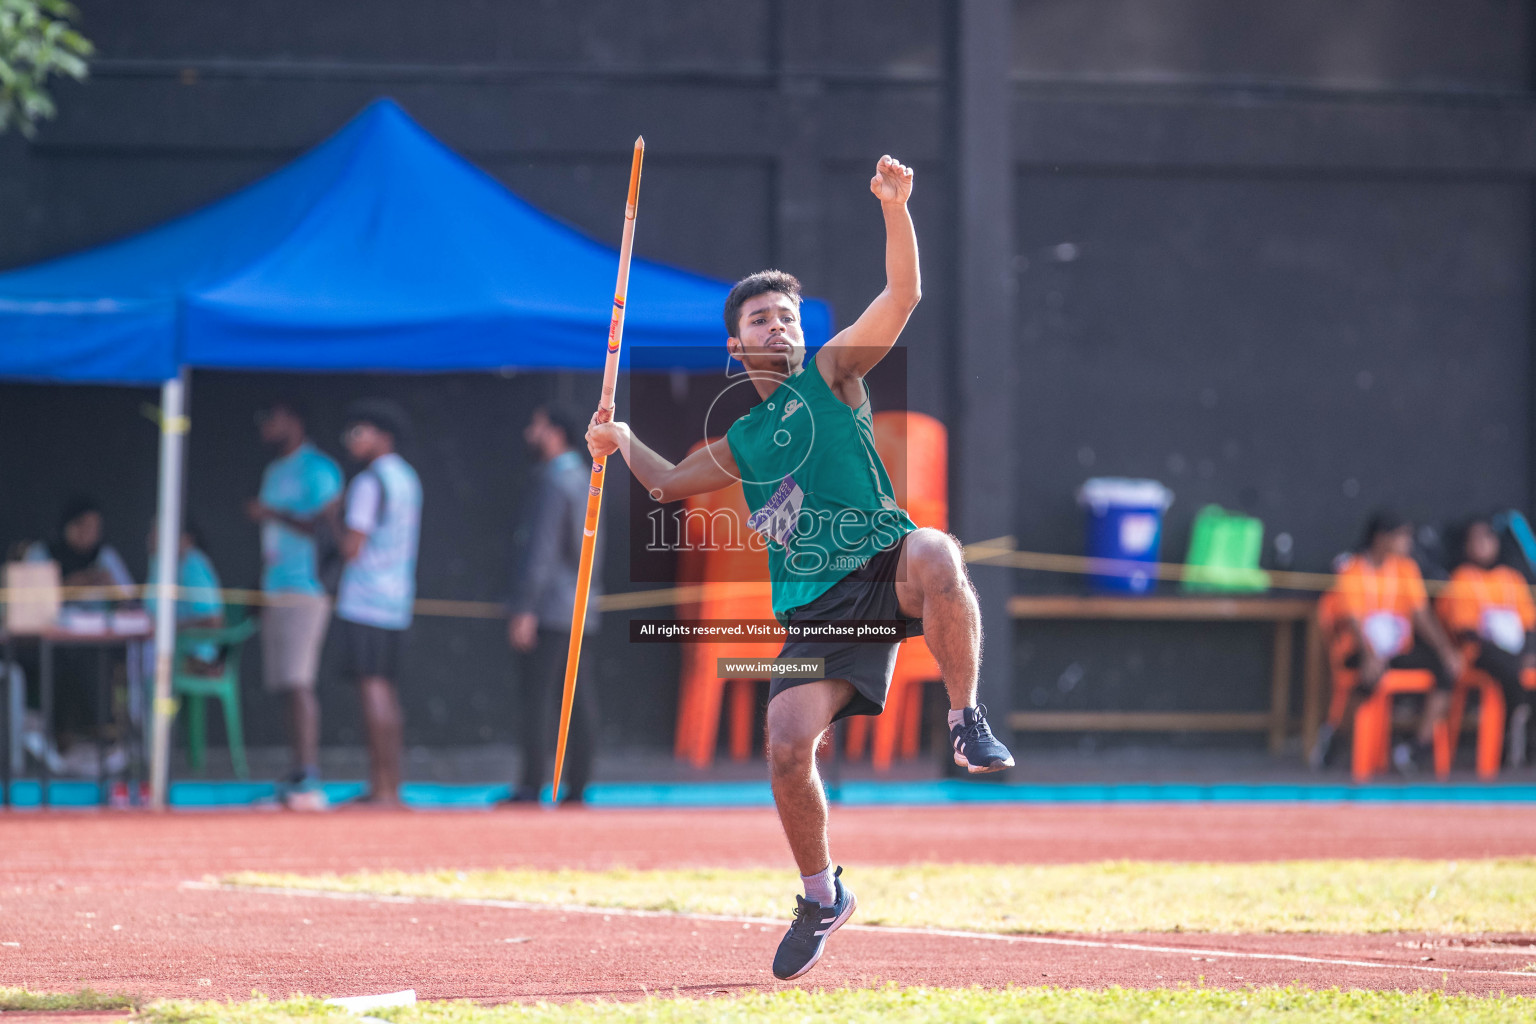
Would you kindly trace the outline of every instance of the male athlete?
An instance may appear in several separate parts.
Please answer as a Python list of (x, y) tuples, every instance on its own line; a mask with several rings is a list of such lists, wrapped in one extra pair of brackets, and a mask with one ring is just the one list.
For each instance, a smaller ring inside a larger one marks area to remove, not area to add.
[[(728, 349), (754, 385), (761, 401), (717, 440), (674, 466), (643, 444), (624, 423), (592, 421), (587, 436), (594, 457), (618, 451), (655, 500), (667, 502), (742, 482), (754, 529), (766, 537), (774, 613), (785, 625), (876, 620), (901, 622), (908, 635), (923, 634), (940, 667), (950, 700), (949, 724), (955, 763), (974, 773), (999, 771), (1015, 764), (1007, 748), (994, 737), (976, 700), (981, 628), (978, 604), (955, 539), (938, 530), (917, 528), (894, 500), (892, 486), (874, 446), (870, 400), (863, 376), (891, 349), (920, 298), (919, 252), (907, 204), (913, 185), (913, 170), (884, 155), (869, 184), (883, 211), (886, 228), (886, 287), (859, 318), (806, 361), (799, 311), (799, 281), (782, 271), (762, 271), (735, 284), (725, 303)], [(821, 957), (828, 936), (850, 918), (857, 903), (830, 860), (826, 802), (814, 754), (828, 727), (839, 718), (883, 711), (899, 644), (789, 638), (780, 657), (823, 658), (825, 679), (777, 679), (771, 684), (767, 716), (768, 759), (775, 802), (806, 892), (773, 961), (774, 976), (787, 981), (807, 973)]]

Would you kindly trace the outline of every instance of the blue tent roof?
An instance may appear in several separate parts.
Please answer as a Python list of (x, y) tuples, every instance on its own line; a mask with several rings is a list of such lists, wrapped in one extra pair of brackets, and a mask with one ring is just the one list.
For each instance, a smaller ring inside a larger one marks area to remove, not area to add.
[[(180, 366), (308, 371), (385, 370), (424, 372), (496, 368), (595, 369), (602, 367), (617, 254), (529, 205), (433, 138), (390, 99), (376, 101), (329, 139), (279, 171), (217, 203), (125, 240), (0, 275), (0, 377), (141, 383), (167, 379)], [(721, 308), (728, 284), (636, 258), (632, 266), (624, 345), (635, 366), (725, 369)], [(830, 314), (824, 303), (807, 299), (803, 312), (807, 342), (814, 347), (830, 335)]]

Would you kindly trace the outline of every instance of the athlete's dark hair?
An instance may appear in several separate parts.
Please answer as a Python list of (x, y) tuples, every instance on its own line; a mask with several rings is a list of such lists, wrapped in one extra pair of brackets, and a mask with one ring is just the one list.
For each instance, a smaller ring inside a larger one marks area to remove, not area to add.
[(727, 297), (724, 308), (724, 319), (729, 337), (739, 337), (739, 323), (742, 305), (750, 299), (769, 292), (780, 292), (790, 297), (799, 306), (801, 284), (792, 274), (774, 269), (768, 269), (753, 274), (735, 283)]

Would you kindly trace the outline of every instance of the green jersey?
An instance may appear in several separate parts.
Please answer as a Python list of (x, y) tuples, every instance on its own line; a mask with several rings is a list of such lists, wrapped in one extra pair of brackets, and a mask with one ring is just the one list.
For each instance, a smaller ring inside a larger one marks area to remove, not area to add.
[(857, 410), (849, 407), (831, 390), (814, 364), (814, 357), (726, 431), (726, 437), (739, 472), (750, 514), (748, 525), (766, 540), (774, 615), (783, 622), (791, 610), (808, 603), (916, 527), (894, 498), (892, 485), (875, 448), (869, 392)]

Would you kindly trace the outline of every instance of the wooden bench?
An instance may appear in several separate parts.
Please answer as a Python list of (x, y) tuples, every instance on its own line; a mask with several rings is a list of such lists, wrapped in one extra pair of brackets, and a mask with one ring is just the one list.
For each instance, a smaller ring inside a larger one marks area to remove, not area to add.
[(1267, 732), (1270, 752), (1281, 753), (1291, 726), (1290, 705), (1295, 626), (1304, 627), (1304, 705), (1301, 729), (1305, 746), (1315, 731), (1320, 708), (1324, 667), (1321, 637), (1315, 613), (1316, 600), (1305, 598), (1186, 596), (1116, 597), (1108, 596), (1014, 596), (1008, 601), (1009, 614), (1016, 620), (1223, 622), (1273, 622), (1270, 710), (1266, 712), (1179, 711), (1014, 711), (1006, 721), (1016, 731), (1148, 731)]

